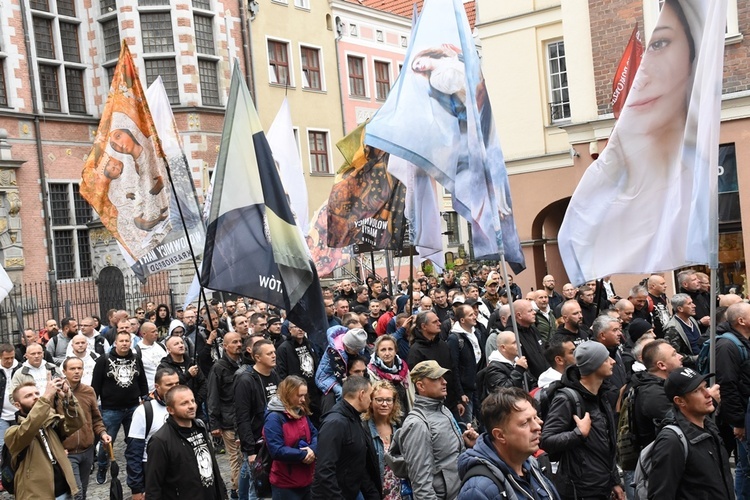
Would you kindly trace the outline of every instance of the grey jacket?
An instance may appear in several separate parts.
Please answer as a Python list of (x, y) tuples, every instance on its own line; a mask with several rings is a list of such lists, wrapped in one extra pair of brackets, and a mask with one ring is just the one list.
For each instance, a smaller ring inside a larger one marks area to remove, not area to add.
[(408, 470), (408, 475), (411, 482), (414, 498), (422, 500), (450, 500), (457, 497), (461, 483), (458, 472), (457, 460), (459, 455), (464, 449), (462, 434), (451, 412), (443, 405), (442, 401), (418, 395), (415, 399), (414, 409), (408, 414), (399, 433), (399, 442)]

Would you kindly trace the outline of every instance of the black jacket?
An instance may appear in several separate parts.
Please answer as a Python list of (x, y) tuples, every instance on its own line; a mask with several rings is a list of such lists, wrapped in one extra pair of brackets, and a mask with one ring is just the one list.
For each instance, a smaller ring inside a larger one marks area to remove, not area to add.
[[(716, 343), (716, 383), (720, 384), (721, 404), (718, 414), (719, 422), (734, 427), (745, 428), (745, 414), (747, 407), (748, 397), (750, 397), (750, 359), (743, 361), (740, 351), (731, 339), (718, 339)], [(746, 351), (750, 357), (750, 342), (740, 334), (729, 330), (746, 346)]]
[(212, 430), (235, 430), (235, 402), (234, 379), (235, 373), (239, 367), (238, 363), (232, 360), (224, 353), (223, 357), (215, 363), (210, 372), (207, 385), (207, 405), (209, 420), (209, 428)]
[(477, 389), (482, 389), (482, 399), (497, 388), (507, 388), (514, 387), (523, 388), (523, 381), (526, 370), (519, 365), (514, 365), (504, 362), (493, 360), (478, 375), (478, 384), (481, 383), (482, 387)]
[[(237, 436), (240, 440), (242, 451), (251, 455), (257, 453), (256, 444), (262, 435), (265, 411), (268, 403), (264, 386), (259, 374), (250, 366), (244, 365), (235, 373), (234, 390), (234, 403), (236, 411), (235, 419)], [(281, 380), (275, 370), (271, 370), (270, 377), (277, 387)]]
[[(319, 357), (314, 351), (314, 347), (306, 337), (303, 337), (302, 341), (299, 345), (294, 338), (290, 336), (280, 346), (276, 352), (276, 366), (275, 370), (281, 380), (285, 378), (289, 375), (296, 375), (301, 377), (307, 381), (308, 393), (308, 400), (314, 416), (314, 422), (318, 422), (321, 393), (315, 382), (315, 377), (319, 364)], [(305, 372), (302, 368), (302, 360), (305, 360)], [(313, 366), (309, 366), (311, 361)]]
[(465, 331), (454, 328), (451, 332), (447, 341), (451, 354), (451, 368), (452, 372), (458, 374), (458, 380), (459, 384), (458, 389), (459, 396), (473, 394), (477, 388), (476, 381), (478, 371), (485, 365), (484, 344), (478, 330), (474, 332), (480, 346), (481, 356), (479, 363), (477, 363), (474, 351), (471, 343)]
[(581, 300), (577, 300), (581, 308), (583, 319), (583, 324), (590, 328), (597, 316), (602, 311), (598, 309), (595, 303), (589, 304), (586, 303)]
[(540, 374), (547, 370), (549, 366), (544, 356), (543, 343), (539, 334), (535, 326), (523, 327), (519, 325), (518, 330), (521, 350), (521, 354), (527, 358), (529, 369), (528, 371), (532, 374), (534, 378), (538, 378)]
[(680, 412), (675, 409), (675, 417), (666, 422), (681, 427), (688, 444), (688, 455), (685, 461), (684, 447), (676, 433), (669, 429), (662, 429), (657, 436), (651, 455), (652, 467), (650, 476), (659, 480), (649, 482), (648, 500), (670, 499), (693, 500), (716, 499), (735, 499), (734, 482), (730, 470), (727, 452), (720, 439), (718, 429), (709, 417), (705, 419), (703, 429), (689, 422)]
[[(148, 443), (148, 465), (146, 469), (146, 496), (151, 500), (196, 498), (196, 492), (202, 491), (203, 487), (198, 460), (198, 454), (194, 449), (194, 444), (189, 442), (179, 431), (179, 427), (170, 416), (166, 422), (151, 438)], [(199, 421), (194, 421), (194, 425), (200, 426), (207, 451), (199, 454), (203, 461), (211, 460), (213, 482), (216, 498), (223, 500), (227, 498), (226, 487), (222, 478), (217, 460), (214, 455), (211, 436), (203, 423)]]
[(614, 359), (615, 363), (613, 367), (613, 374), (605, 380), (600, 389), (600, 393), (606, 398), (614, 412), (617, 407), (617, 402), (619, 398), (621, 388), (627, 384), (629, 380), (629, 376), (626, 369), (622, 356), (619, 351), (618, 347), (607, 349), (610, 353), (610, 358)]
[[(452, 370), (451, 352), (447, 342), (441, 340), (439, 335), (435, 337), (432, 341), (426, 339), (420, 332), (415, 329), (412, 334), (414, 339), (409, 351), (407, 363), (411, 371), (420, 361), (430, 360), (434, 360), (443, 368)], [(447, 394), (445, 406), (454, 410), (460, 399), (458, 393), (458, 374), (453, 372), (449, 372), (446, 377), (447, 385)]]
[(318, 435), (318, 451), (315, 466), (315, 474), (312, 490), (313, 500), (330, 500), (334, 499), (355, 500), (361, 491), (365, 500), (380, 500), (382, 493), (378, 460), (373, 443), (362, 426), (359, 412), (343, 398), (323, 418), (323, 422)]
[(633, 418), (635, 425), (634, 430), (640, 450), (653, 441), (656, 437), (660, 424), (666, 417), (672, 407), (665, 393), (664, 386), (665, 380), (648, 372), (636, 372), (631, 379), (631, 387), (636, 389), (635, 403), (633, 407)]
[(564, 324), (561, 324), (555, 332), (556, 335), (560, 335), (573, 337), (573, 341), (576, 347), (581, 343), (592, 338), (593, 334), (589, 328), (582, 324), (580, 325), (577, 334), (567, 329)]
[(141, 399), (148, 396), (148, 386), (144, 368), (141, 359), (130, 350), (126, 356), (119, 356), (114, 348), (108, 353), (100, 357), (96, 361), (92, 376), (92, 387), (101, 400), (101, 409), (120, 409), (133, 407), (138, 405)]
[(560, 454), (561, 458), (556, 481), (557, 488), (562, 497), (609, 497), (613, 487), (620, 483), (616, 463), (616, 427), (613, 412), (600, 390), (598, 395), (591, 394), (580, 382), (580, 373), (576, 365), (567, 368), (562, 378), (563, 386), (572, 388), (579, 393), (581, 401), (581, 416), (588, 412), (591, 418), (591, 429), (587, 437), (583, 437), (576, 425), (573, 416), (576, 412), (575, 403), (566, 395), (558, 391), (553, 398), (542, 430), (541, 447), (550, 454)]
[(194, 378), (188, 373), (188, 369), (194, 364), (185, 352), (182, 363), (175, 362), (169, 354), (162, 359), (157, 369), (165, 367), (173, 368), (178, 374), (180, 384), (188, 386), (192, 390), (199, 405), (206, 401), (207, 395), (207, 381), (200, 368), (197, 374)]

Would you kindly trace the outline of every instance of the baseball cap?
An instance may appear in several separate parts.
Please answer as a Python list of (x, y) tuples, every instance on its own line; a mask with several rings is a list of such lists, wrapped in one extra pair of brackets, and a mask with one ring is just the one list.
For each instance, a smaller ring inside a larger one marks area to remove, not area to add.
[(419, 363), (411, 370), (410, 375), (412, 383), (415, 383), (423, 378), (438, 379), (450, 370), (441, 367), (435, 360), (427, 360)]
[(665, 382), (664, 389), (667, 397), (671, 403), (675, 396), (682, 396), (694, 390), (705, 380), (716, 375), (713, 373), (703, 375), (691, 368), (687, 367), (682, 367), (671, 372)]

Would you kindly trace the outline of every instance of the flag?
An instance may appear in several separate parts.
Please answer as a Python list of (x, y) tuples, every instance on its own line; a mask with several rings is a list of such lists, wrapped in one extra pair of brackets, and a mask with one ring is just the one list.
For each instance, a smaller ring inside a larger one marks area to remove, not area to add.
[(506, 167), (495, 128), (491, 108), (476, 49), (463, 5), (460, 0), (432, 0), (426, 3), (416, 23), (403, 70), (386, 101), (367, 126), (365, 143), (411, 162), (442, 185), (452, 194), (454, 210), (471, 223), (474, 254), (479, 259), (497, 259), (503, 254), (517, 274), (526, 266), (515, 226)]
[(213, 186), (200, 284), (204, 287), (257, 299), (287, 310), (288, 319), (306, 331), (311, 342), (324, 347), (327, 322), (319, 280), (300, 233), (297, 229), (266, 139), (247, 87), (241, 76), (238, 63), (234, 67), (217, 165), (213, 177)]
[(619, 64), (613, 81), (611, 102), (615, 118), (619, 118), (622, 109), (633, 82), (634, 77), (640, 64), (644, 51), (637, 22)]
[(621, 115), (613, 130), (607, 146), (596, 161), (588, 167), (572, 197), (558, 235), (558, 245), (571, 283), (579, 283), (617, 273), (645, 273), (665, 271), (692, 264), (718, 265), (718, 227), (717, 204), (718, 158), (726, 1), (668, 0), (662, 9)]
[(267, 134), (267, 139), (277, 167), (291, 208), (297, 225), (304, 235), (309, 231), (308, 209), (308, 196), (297, 141), (295, 137), (288, 100), (285, 98)]
[(369, 147), (364, 145), (365, 123), (361, 125), (336, 144), (345, 160), (337, 173), (328, 202), (328, 247), (344, 247), (356, 244), (370, 250), (392, 249), (398, 247), (402, 242), (404, 225), (403, 216), (405, 187), (387, 172), (388, 154), (373, 147)]
[(326, 200), (319, 209), (314, 212), (309, 231), (306, 237), (307, 244), (313, 261), (319, 276), (324, 276), (330, 274), (337, 268), (342, 267), (349, 263), (354, 252), (352, 246), (337, 248), (332, 248), (327, 245), (328, 239), (328, 205)]
[(0, 267), (0, 302), (4, 300), (8, 296), (14, 285), (4, 268)]
[(80, 189), (81, 195), (98, 213), (103, 224), (117, 240), (133, 260), (153, 261), (159, 259), (154, 250), (172, 229), (174, 216), (170, 211), (171, 196), (164, 155), (152, 116), (127, 44), (124, 40), (122, 49), (92, 148), (84, 164)]

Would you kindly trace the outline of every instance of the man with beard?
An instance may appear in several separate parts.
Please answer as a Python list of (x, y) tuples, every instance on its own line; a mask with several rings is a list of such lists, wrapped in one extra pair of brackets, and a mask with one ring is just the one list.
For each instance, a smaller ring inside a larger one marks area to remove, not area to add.
[(276, 316), (268, 316), (267, 321), (267, 333), (264, 337), (268, 339), (278, 348), (285, 339), (281, 332), (282, 328), (282, 321), (280, 317)]
[(555, 286), (555, 280), (554, 276), (550, 275), (545, 275), (542, 282), (543, 290), (547, 293), (549, 306), (553, 311), (560, 304), (565, 300), (562, 296), (554, 290)]
[(78, 332), (78, 324), (76, 319), (69, 317), (61, 319), (62, 332), (50, 339), (50, 340), (47, 344), (46, 349), (52, 356), (55, 364), (60, 365), (62, 364), (66, 357), (66, 351), (70, 341)]
[(591, 338), (591, 332), (583, 323), (582, 311), (578, 302), (574, 300), (568, 300), (562, 304), (561, 313), (563, 322), (558, 328), (555, 333), (561, 335), (573, 337), (576, 346), (582, 342)]
[(210, 436), (203, 422), (196, 420), (197, 405), (191, 390), (184, 386), (176, 386), (169, 391), (166, 396), (167, 411), (169, 415), (166, 422), (152, 437), (148, 445), (147, 452), (151, 462), (146, 471), (146, 485), (145, 492), (147, 498), (168, 499), (189, 498), (199, 500), (223, 499), (228, 496), (213, 449)]
[[(19, 411), (16, 417), (17, 424), (6, 430), (5, 443), (15, 464), (15, 494), (17, 499), (45, 498), (49, 499), (78, 494), (79, 490), (70, 461), (61, 442), (85, 424), (85, 417), (67, 383), (63, 378), (50, 379), (42, 396), (33, 382), (29, 382), (15, 388), (12, 394), (14, 404)], [(56, 398), (60, 398), (69, 411), (61, 415), (56, 413), (53, 405)]]

